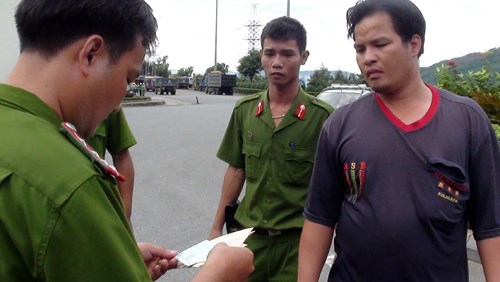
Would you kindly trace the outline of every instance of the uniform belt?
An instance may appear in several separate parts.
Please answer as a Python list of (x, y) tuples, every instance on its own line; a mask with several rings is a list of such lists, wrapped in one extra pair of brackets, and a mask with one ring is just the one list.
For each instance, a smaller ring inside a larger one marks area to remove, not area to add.
[(290, 234), (299, 234), (302, 232), (302, 228), (294, 228), (278, 230), (268, 229), (256, 228), (252, 229), (254, 230), (255, 234), (270, 236), (276, 236)]

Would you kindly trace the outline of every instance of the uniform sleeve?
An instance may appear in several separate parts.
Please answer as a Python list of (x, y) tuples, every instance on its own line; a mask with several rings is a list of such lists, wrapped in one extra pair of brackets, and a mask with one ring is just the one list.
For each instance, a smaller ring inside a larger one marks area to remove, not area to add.
[(343, 195), (340, 178), (339, 168), (336, 151), (333, 145), (335, 142), (335, 136), (331, 136), (330, 120), (327, 120), (322, 129), (319, 137), (314, 166), (309, 187), (307, 200), (304, 211), (305, 218), (313, 222), (327, 226), (334, 227), (336, 224), (340, 215), (343, 199)]
[(245, 164), (245, 160), (242, 151), (243, 141), (242, 136), (241, 123), (239, 118), (238, 120), (238, 114), (237, 109), (234, 109), (230, 119), (224, 136), (218, 151), (217, 153), (217, 157), (232, 166), (239, 168), (244, 168)]
[(44, 262), (43, 269), (46, 281), (150, 281), (144, 262), (128, 224), (120, 202), (119, 195), (116, 188), (108, 184), (101, 177), (93, 177), (78, 189), (74, 193), (60, 209), (59, 216), (55, 221), (47, 242), (47, 247), (44, 257), (39, 260)]
[(118, 112), (112, 114), (108, 117), (107, 126), (107, 140), (106, 149), (113, 155), (136, 144), (137, 142), (129, 126), (122, 107)]
[[(468, 209), (469, 213), (471, 227), (474, 232), (474, 236), (476, 240), (480, 240), (498, 236), (500, 236), (500, 159), (499, 144), (492, 127), (488, 122), (482, 122), (483, 126), (476, 126), (474, 130), (480, 130), (472, 134), (479, 140), (477, 146), (472, 146), (470, 170), (471, 203)], [(481, 139), (480, 136), (486, 136)]]

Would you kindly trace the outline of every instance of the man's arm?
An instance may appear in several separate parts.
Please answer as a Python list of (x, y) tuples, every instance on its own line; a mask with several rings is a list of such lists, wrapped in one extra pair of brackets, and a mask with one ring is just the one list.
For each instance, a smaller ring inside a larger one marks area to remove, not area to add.
[(298, 282), (318, 281), (321, 271), (326, 259), (331, 243), (333, 235), (333, 228), (312, 222), (306, 219), (304, 224), (300, 242), (299, 251)]
[(219, 203), (213, 223), (212, 229), (209, 235), (209, 239), (212, 239), (221, 235), (222, 231), (225, 221), (225, 207), (232, 202), (238, 198), (242, 190), (244, 184), (245, 178), (245, 170), (241, 168), (237, 168), (229, 165), (227, 169), (224, 177), (221, 195)]
[(491, 282), (496, 282), (500, 281), (500, 237), (491, 238), (482, 240), (476, 242), (486, 280), (486, 281)]
[(120, 173), (123, 174), (126, 180), (123, 182), (118, 182), (118, 187), (124, 206), (127, 218), (130, 221), (132, 210), (132, 204), (134, 184), (134, 168), (132, 158), (130, 153), (128, 149), (124, 149), (113, 155), (112, 156), (113, 164)]

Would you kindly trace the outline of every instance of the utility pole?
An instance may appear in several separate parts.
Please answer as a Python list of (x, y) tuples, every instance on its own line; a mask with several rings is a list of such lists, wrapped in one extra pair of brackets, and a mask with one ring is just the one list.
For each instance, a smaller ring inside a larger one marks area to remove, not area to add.
[(290, 0), (287, 0), (287, 17), (290, 17)]
[(217, 71), (217, 34), (218, 26), (217, 28), (218, 22), (218, 0), (216, 0), (216, 9), (215, 26), (215, 49), (214, 66), (214, 71)]

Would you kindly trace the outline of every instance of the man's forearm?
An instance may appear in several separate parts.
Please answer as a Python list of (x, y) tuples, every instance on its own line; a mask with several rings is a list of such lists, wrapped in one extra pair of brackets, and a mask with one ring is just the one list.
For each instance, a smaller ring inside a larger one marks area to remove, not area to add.
[(479, 252), (485, 276), (487, 282), (500, 282), (500, 237), (495, 237), (493, 238), (485, 239), (477, 242), (478, 252)]
[(333, 235), (333, 228), (325, 226), (305, 220), (300, 242), (299, 253), (298, 280), (300, 282), (317, 282), (326, 259), (331, 243)]
[(120, 173), (125, 176), (126, 181), (118, 183), (118, 187), (122, 200), (128, 220), (130, 221), (132, 210), (132, 204), (134, 184), (134, 176), (135, 176), (133, 163), (131, 155), (128, 149), (125, 149), (112, 156), (113, 160), (113, 164)]
[(225, 207), (233, 201), (238, 198), (242, 190), (245, 180), (245, 173), (244, 169), (228, 166), (224, 177), (221, 195), (219, 203), (214, 220), (212, 228), (212, 234), (208, 237), (213, 237), (214, 232), (220, 232), (224, 226), (225, 220)]

